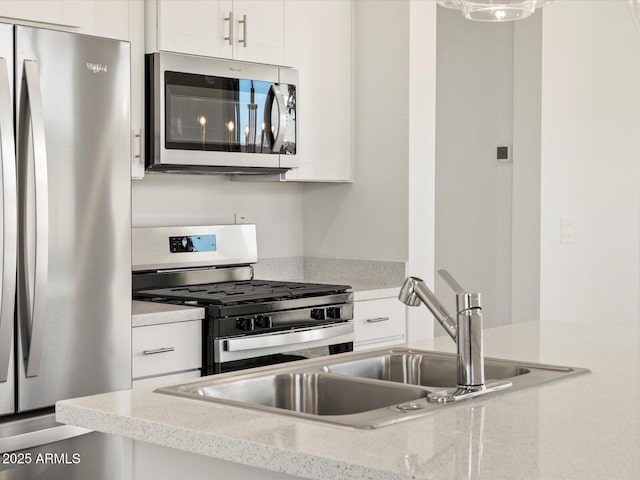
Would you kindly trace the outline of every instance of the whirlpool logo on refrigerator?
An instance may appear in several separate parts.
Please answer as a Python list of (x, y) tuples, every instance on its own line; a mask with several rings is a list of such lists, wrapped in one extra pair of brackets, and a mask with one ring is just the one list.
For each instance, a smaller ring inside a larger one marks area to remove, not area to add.
[(108, 69), (107, 65), (91, 63), (86, 61), (86, 65), (87, 69), (94, 73), (106, 73)]

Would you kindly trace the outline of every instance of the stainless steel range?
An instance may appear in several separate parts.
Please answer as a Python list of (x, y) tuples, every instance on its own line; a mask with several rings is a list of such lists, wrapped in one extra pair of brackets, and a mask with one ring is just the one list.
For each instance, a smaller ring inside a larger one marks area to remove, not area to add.
[(206, 375), (277, 363), (316, 356), (353, 351), (353, 293), (349, 292), (350, 286), (264, 280), (253, 279), (253, 266), (257, 261), (256, 225), (219, 225), (208, 226), (133, 228), (133, 297), (142, 300), (203, 306), (207, 314), (203, 323), (203, 355), (202, 374)]

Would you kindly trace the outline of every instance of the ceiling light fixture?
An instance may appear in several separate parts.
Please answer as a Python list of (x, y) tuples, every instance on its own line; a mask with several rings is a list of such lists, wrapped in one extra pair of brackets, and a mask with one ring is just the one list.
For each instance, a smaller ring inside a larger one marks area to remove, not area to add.
[(508, 21), (523, 19), (531, 15), (535, 9), (543, 7), (553, 2), (555, 0), (437, 0), (437, 4), (447, 8), (461, 10), (465, 18), (473, 20), (493, 22)]

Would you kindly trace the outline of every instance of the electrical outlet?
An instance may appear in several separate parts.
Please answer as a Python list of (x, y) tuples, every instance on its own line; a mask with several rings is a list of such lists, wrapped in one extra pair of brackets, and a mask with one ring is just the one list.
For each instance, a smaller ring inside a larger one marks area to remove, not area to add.
[(234, 213), (234, 224), (245, 224), (246, 222), (246, 216), (243, 214), (238, 213)]

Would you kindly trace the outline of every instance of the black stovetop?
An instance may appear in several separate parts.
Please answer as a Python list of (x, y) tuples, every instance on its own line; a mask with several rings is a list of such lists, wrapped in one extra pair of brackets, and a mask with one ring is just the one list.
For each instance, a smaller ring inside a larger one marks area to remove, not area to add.
[(160, 298), (170, 301), (192, 302), (201, 305), (217, 305), (224, 306), (239, 305), (272, 301), (284, 301), (346, 292), (351, 286), (262, 280), (247, 280), (165, 288), (149, 289), (136, 292), (136, 297), (151, 298)]

